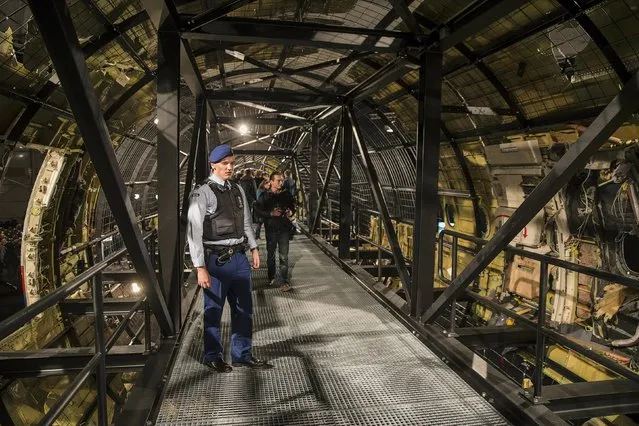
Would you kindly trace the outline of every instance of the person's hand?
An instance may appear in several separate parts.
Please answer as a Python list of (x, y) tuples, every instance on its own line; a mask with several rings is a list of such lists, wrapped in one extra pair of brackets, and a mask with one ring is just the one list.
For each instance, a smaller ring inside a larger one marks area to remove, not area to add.
[(198, 269), (197, 267), (197, 273), (198, 285), (199, 285), (203, 288), (209, 288), (211, 283), (211, 278), (209, 273), (207, 269), (203, 267), (199, 267)]
[(251, 251), (252, 259), (252, 268), (254, 269), (258, 269), (260, 266), (260, 262), (259, 251), (256, 249)]
[(275, 209), (271, 212), (271, 216), (278, 217), (279, 217), (283, 214), (282, 213), (280, 209)]
[(287, 217), (290, 218), (293, 216), (293, 212), (289, 209), (287, 209), (286, 212)]

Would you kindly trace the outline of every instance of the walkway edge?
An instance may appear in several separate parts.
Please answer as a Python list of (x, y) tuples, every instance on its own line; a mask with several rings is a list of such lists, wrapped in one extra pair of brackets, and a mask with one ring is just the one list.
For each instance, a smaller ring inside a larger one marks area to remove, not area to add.
[[(456, 339), (444, 336), (439, 328), (431, 325), (424, 326), (408, 316), (406, 302), (386, 287), (372, 279), (371, 275), (357, 265), (353, 265), (339, 258), (335, 249), (328, 243), (310, 234), (303, 228), (304, 234), (321, 250), (379, 302), (423, 343), (453, 369), (465, 382), (491, 402), (499, 412), (514, 424), (537, 425), (568, 425), (564, 420), (543, 405), (534, 405), (521, 394), (521, 389), (506, 376), (489, 364)], [(475, 367), (479, 372), (471, 367), (480, 364), (481, 368)]]

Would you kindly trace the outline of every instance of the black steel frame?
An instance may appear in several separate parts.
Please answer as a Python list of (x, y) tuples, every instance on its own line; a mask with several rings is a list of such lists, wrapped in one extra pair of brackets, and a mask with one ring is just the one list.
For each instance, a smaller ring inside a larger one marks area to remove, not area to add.
[(437, 231), (437, 216), (439, 208), (438, 186), (439, 170), (439, 157), (440, 139), (439, 130), (441, 107), (441, 88), (442, 54), (441, 50), (435, 49), (426, 52), (422, 55), (419, 81), (417, 147), (415, 215), (413, 233), (413, 242), (422, 242), (413, 244), (413, 252), (412, 281), (410, 311), (411, 315), (417, 316), (432, 304), (434, 285), (435, 259), (434, 247), (426, 243)]
[(63, 87), (99, 179), (133, 263), (140, 276), (151, 305), (162, 331), (167, 334), (173, 334), (173, 329), (169, 314), (140, 232), (136, 225), (134, 212), (120, 173), (108, 129), (99, 107), (99, 103), (78, 40), (66, 3), (61, 0), (54, 0), (50, 2), (29, 1), (30, 6)]
[(348, 259), (350, 256), (350, 246), (352, 219), (352, 211), (351, 207), (352, 201), (352, 174), (353, 152), (353, 128), (347, 110), (345, 106), (342, 111), (342, 116), (341, 137), (342, 141), (341, 146), (341, 157), (340, 195), (339, 210), (340, 214), (339, 229), (339, 241), (338, 252), (341, 259)]
[[(180, 209), (181, 204), (180, 195), (180, 116), (181, 76), (180, 51), (181, 41), (180, 36), (165, 19), (160, 26), (158, 33), (157, 72), (157, 156), (158, 170), (162, 170), (157, 175), (157, 192), (163, 198), (158, 204), (158, 220), (160, 225), (158, 229), (158, 244), (162, 282), (174, 330), (178, 332), (180, 324), (180, 303), (183, 262), (182, 258), (183, 248), (181, 242)], [(201, 126), (194, 123), (193, 134), (197, 134)]]
[(552, 169), (527, 197), (521, 205), (497, 232), (446, 290), (423, 315), (422, 320), (426, 322), (430, 322), (441, 313), (445, 306), (451, 303), (457, 295), (461, 294), (465, 289), (512, 240), (524, 227), (569, 180), (578, 170), (582, 169), (589, 159), (603, 144), (609, 137), (628, 117), (639, 109), (639, 73), (638, 71), (581, 136), (571, 148), (555, 165)]
[[(532, 380), (534, 385), (533, 392), (524, 391), (524, 395), (529, 396), (534, 403), (545, 403), (543, 390), (543, 366), (545, 359), (547, 340), (551, 340), (578, 353), (583, 356), (601, 365), (622, 377), (635, 382), (634, 392), (639, 396), (639, 374), (623, 366), (617, 362), (588, 348), (561, 334), (546, 325), (546, 310), (548, 286), (548, 265), (552, 265), (581, 274), (610, 282), (615, 282), (639, 290), (639, 280), (619, 275), (545, 255), (510, 246), (503, 248), (503, 252), (535, 260), (540, 262), (539, 291), (537, 315), (536, 321), (522, 316), (494, 301), (469, 290), (465, 290), (465, 295), (499, 313), (515, 319), (518, 325), (536, 331), (535, 347), (535, 368)], [(491, 242), (479, 238), (448, 230), (442, 230), (438, 237), (438, 279), (450, 285), (455, 281), (458, 260), (459, 240), (467, 241), (475, 244), (479, 247), (484, 247)], [(443, 258), (445, 250), (450, 250), (452, 271), (450, 279), (446, 277), (443, 271)], [(452, 244), (446, 248), (445, 237), (450, 237)], [(597, 389), (597, 383), (587, 383), (592, 388)]]
[(392, 222), (388, 208), (380, 182), (376, 171), (371, 161), (368, 149), (362, 135), (354, 112), (351, 105), (346, 106), (352, 131), (356, 143), (359, 155), (368, 183), (370, 184), (377, 208), (380, 212), (380, 218), (384, 225), (384, 228), (392, 250), (394, 261), (397, 266), (401, 282), (405, 290), (408, 300), (410, 300), (412, 285), (410, 276), (397, 238), (397, 234)]

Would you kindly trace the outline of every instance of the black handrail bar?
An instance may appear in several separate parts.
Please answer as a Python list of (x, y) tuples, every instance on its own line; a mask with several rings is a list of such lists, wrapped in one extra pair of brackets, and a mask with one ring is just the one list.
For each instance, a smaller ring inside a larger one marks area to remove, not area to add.
[[(93, 239), (84, 243), (77, 245), (73, 245), (64, 249), (60, 251), (60, 256), (62, 256), (78, 252), (90, 246), (92, 246), (104, 240), (109, 237), (118, 234), (120, 230), (116, 229)], [(157, 216), (157, 214), (153, 214), (139, 219), (136, 223), (140, 223), (146, 220), (153, 218)]]
[[(639, 375), (633, 371), (600, 354), (589, 348), (585, 347), (553, 330), (543, 327), (543, 334), (560, 344), (600, 364), (611, 371), (634, 381), (639, 382)], [(493, 301), (468, 289), (465, 294), (483, 304), (517, 321), (526, 326), (533, 328), (537, 328), (537, 323), (516, 313)]]
[[(525, 250), (520, 248), (507, 246), (504, 251), (532, 259), (545, 262), (548, 264), (553, 265), (576, 272), (581, 273), (605, 280), (618, 283), (635, 289), (639, 289), (639, 280), (605, 271), (600, 270), (587, 266), (574, 263), (551, 256)], [(444, 229), (439, 233), (439, 240), (442, 241), (445, 235), (451, 235), (481, 245), (487, 244), (489, 242), (483, 239), (454, 231)]]
[(104, 356), (104, 353), (96, 353), (91, 360), (74, 379), (62, 395), (43, 417), (39, 423), (39, 425), (48, 426), (53, 424), (88, 378), (89, 378)]
[[(639, 383), (639, 374), (572, 340), (545, 326), (545, 313), (548, 273), (547, 265), (551, 264), (562, 268), (609, 281), (617, 282), (635, 288), (639, 288), (639, 281), (628, 277), (616, 275), (606, 271), (602, 271), (582, 265), (576, 264), (550, 256), (528, 251), (523, 249), (508, 246), (503, 251), (540, 261), (540, 288), (538, 305), (537, 322), (524, 317), (493, 301), (466, 288), (465, 294), (488, 307), (511, 318), (528, 327), (533, 328), (537, 330), (535, 360), (536, 368), (534, 375), (534, 401), (539, 403), (542, 399), (542, 388), (543, 364), (545, 356), (545, 343), (546, 337), (592, 360), (619, 375)], [(456, 276), (457, 240), (462, 239), (481, 245), (486, 244), (486, 240), (449, 230), (442, 230), (438, 238), (438, 278), (449, 285)], [(445, 243), (444, 239), (447, 234), (453, 238), (451, 257), (454, 263), (450, 279), (443, 275), (443, 247)], [(454, 324), (451, 324), (451, 331), (454, 331)], [(454, 299), (450, 309), (454, 309)], [(455, 317), (451, 316), (451, 321)]]
[[(11, 316), (0, 323), (0, 341), (6, 338), (36, 316), (48, 308), (53, 306), (77, 290), (80, 286), (103, 270), (121, 256), (127, 252), (127, 248), (123, 248), (109, 256), (104, 260), (96, 264), (78, 275), (68, 283), (62, 285), (49, 294)], [(151, 232), (144, 237), (145, 240), (153, 234)]]
[(105, 348), (106, 352), (108, 353), (124, 330), (132, 318), (141, 308), (142, 304), (146, 301), (146, 296), (144, 299), (137, 301), (127, 314), (122, 320), (107, 342), (106, 341)]

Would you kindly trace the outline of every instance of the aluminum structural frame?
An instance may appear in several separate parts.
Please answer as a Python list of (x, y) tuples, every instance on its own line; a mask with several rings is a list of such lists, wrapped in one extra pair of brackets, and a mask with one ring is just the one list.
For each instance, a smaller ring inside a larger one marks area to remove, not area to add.
[(411, 277), (408, 271), (403, 253), (399, 244), (396, 231), (394, 227), (379, 179), (376, 171), (371, 161), (366, 144), (361, 133), (352, 105), (347, 105), (346, 108), (352, 131), (367, 180), (370, 185), (378, 209), (380, 213), (380, 219), (383, 223), (393, 256), (394, 261), (397, 266), (399, 276), (405, 291), (407, 302), (411, 304)]
[(350, 259), (350, 243), (352, 220), (352, 180), (353, 146), (353, 128), (349, 118), (348, 109), (351, 106), (346, 106), (342, 108), (341, 133), (341, 157), (340, 200), (339, 209), (340, 215), (338, 235), (338, 256), (342, 259)]
[(619, 93), (605, 108), (587, 129), (533, 190), (519, 207), (496, 233), (492, 239), (486, 244), (452, 283), (423, 315), (421, 319), (424, 323), (432, 322), (454, 298), (462, 293), (467, 287), (513, 239), (563, 186), (567, 184), (570, 179), (576, 172), (584, 167), (589, 160), (628, 117), (639, 109), (639, 70), (624, 86)]
[(412, 283), (409, 314), (415, 317), (433, 304), (433, 299), (435, 268), (435, 245), (428, 243), (437, 232), (437, 217), (439, 205), (438, 187), (439, 169), (441, 98), (441, 77), (443, 61), (442, 51), (438, 48), (434, 48), (422, 54), (419, 79), (418, 110), (416, 183), (415, 214), (413, 232)]
[(49, 2), (30, 0), (29, 4), (59, 78), (91, 159), (116, 222), (135, 268), (138, 272), (148, 298), (161, 330), (166, 335), (172, 335), (174, 330), (166, 304), (147, 251), (140, 231), (135, 220), (135, 214), (121, 175), (109, 133), (89, 73), (68, 8), (64, 0), (53, 0)]

